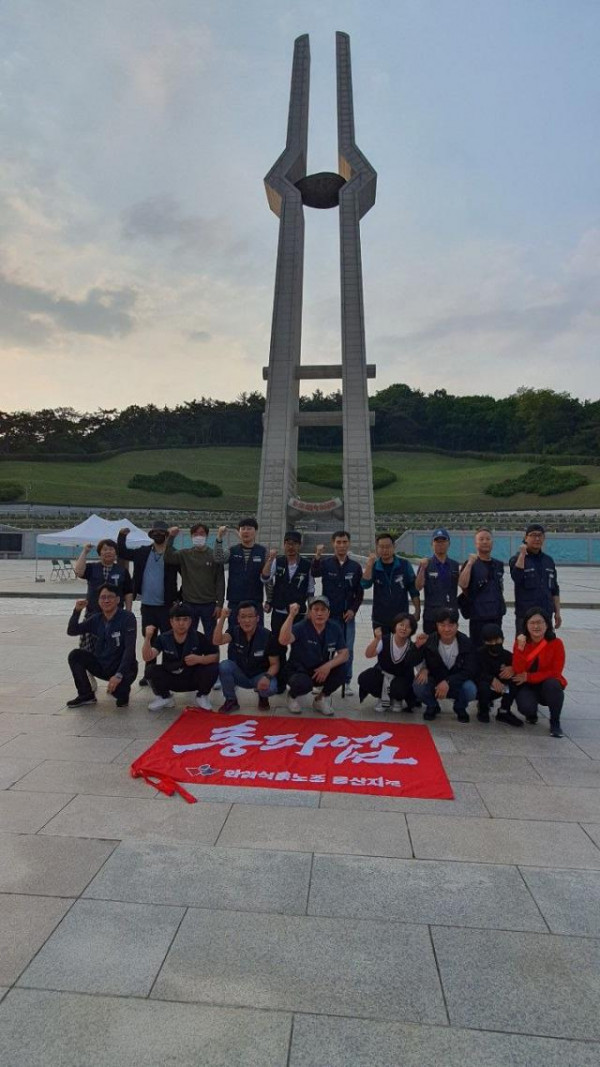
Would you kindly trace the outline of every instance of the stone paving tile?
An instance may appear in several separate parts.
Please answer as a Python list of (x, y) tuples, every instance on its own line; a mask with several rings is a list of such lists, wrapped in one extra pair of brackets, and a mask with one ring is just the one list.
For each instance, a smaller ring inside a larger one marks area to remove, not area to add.
[(43, 833), (49, 835), (118, 839), (129, 837), (149, 838), (153, 837), (166, 838), (173, 841), (195, 841), (207, 844), (214, 844), (230, 810), (229, 805), (204, 803), (190, 806), (178, 797), (168, 798), (162, 795), (156, 799), (149, 793), (148, 799), (121, 797), (101, 797), (80, 795), (74, 798), (61, 813), (44, 827)]
[(35, 894), (63, 897), (80, 895), (116, 846), (117, 841), (100, 841), (70, 838), (52, 838), (34, 835), (0, 834), (0, 892)]
[[(466, 731), (453, 737), (457, 751), (465, 754), (478, 755), (507, 755), (515, 757), (578, 758), (586, 758), (580, 746), (566, 737), (560, 740), (550, 737), (547, 724), (541, 721), (534, 727), (525, 727), (519, 730), (513, 728), (509, 734), (499, 730), (493, 734), (487, 735)], [(562, 727), (568, 732), (566, 721)]]
[(360, 918), (365, 916), (382, 920), (545, 932), (547, 928), (516, 867), (487, 864), (385, 859), (345, 856), (315, 855), (308, 908), (308, 914)]
[(244, 1006), (250, 1004), (259, 1008), (377, 1017), (446, 1024), (446, 1015), (427, 927), (360, 921), (349, 924), (347, 920), (188, 910), (155, 985), (152, 996)]
[(320, 808), (262, 807), (238, 804), (234, 806), (219, 841), (220, 846), (246, 847), (311, 852), (315, 851), (326, 852), (410, 857), (412, 853), (404, 815), (400, 813), (378, 812), (360, 812)]
[(228, 849), (186, 844), (182, 846), (128, 840), (119, 846), (86, 891), (84, 897), (174, 905), (193, 905), (197, 907), (304, 914), (306, 908), (311, 868), (311, 856), (306, 854), (244, 849)]
[(597, 1044), (499, 1033), (481, 1033), (474, 1030), (305, 1015), (297, 1014), (295, 1018), (289, 1067), (598, 1067), (600, 1048)]
[(0, 1061), (7, 1067), (168, 1067), (204, 1067), (286, 1067), (291, 1026), (290, 1014), (121, 998), (13, 989), (0, 1008)]
[(600, 821), (600, 791), (594, 789), (571, 787), (556, 787), (543, 784), (505, 783), (480, 783), (479, 788), (482, 797), (493, 818), (504, 818), (537, 819), (558, 822), (594, 820)]
[(87, 763), (70, 763), (66, 761), (49, 761), (41, 762), (32, 773), (26, 774), (14, 786), (12, 791), (51, 792), (66, 790), (72, 794), (85, 794), (150, 798), (158, 792), (147, 785), (142, 778), (132, 779), (126, 766), (111, 764)]
[(2, 1001), (8, 992), (8, 988), (4, 988), (0, 987), (0, 1002)]
[(18, 981), (20, 986), (78, 992), (112, 994), (128, 996), (147, 996), (184, 914), (184, 908), (108, 901), (78, 900)]
[[(452, 782), (467, 782), (476, 783), (497, 780), (504, 782), (513, 782), (524, 781), (541, 782), (540, 774), (534, 769), (534, 757), (487, 754), (457, 754), (443, 755), (443, 761), (444, 767), (448, 776)], [(551, 764), (553, 760), (544, 761)], [(579, 762), (572, 759), (571, 763)]]
[(527, 868), (523, 867), (522, 874), (552, 933), (600, 938), (600, 872)]
[(317, 791), (290, 789), (261, 788), (223, 785), (224, 786), (197, 785), (186, 783), (186, 789), (199, 800), (204, 801), (209, 800), (221, 802), (278, 806), (285, 805), (300, 807), (319, 807), (320, 798), (321, 794)]
[(0, 983), (10, 985), (15, 982), (25, 967), (47, 939), (73, 903), (70, 899), (36, 896), (3, 894), (0, 898)]
[(82, 761), (89, 761), (105, 763), (111, 762), (127, 745), (127, 738), (94, 738), (68, 735), (54, 736), (45, 733), (33, 734), (21, 734), (0, 747), (0, 758), (31, 758)]
[(347, 793), (322, 793), (320, 808), (349, 809), (360, 811), (375, 810), (395, 812), (421, 812), (429, 814), (444, 814), (454, 816), (487, 816), (488, 812), (475, 786), (470, 783), (451, 783), (454, 794), (454, 800), (444, 800), (366, 795), (357, 796)]
[(600, 849), (600, 824), (596, 823), (581, 823), (583, 829)]
[(600, 722), (597, 718), (594, 720), (579, 718), (570, 718), (565, 723), (565, 730), (570, 738), (577, 741), (582, 740), (587, 740), (600, 741)]
[(0, 758), (0, 790), (7, 789), (24, 776), (35, 767), (39, 765), (42, 760), (36, 759), (8, 759)]
[[(455, 818), (441, 816), (407, 815), (407, 820), (415, 855), (424, 859), (439, 859), (548, 867), (555, 866), (600, 869), (600, 851), (581, 828), (571, 823), (553, 823), (530, 820)], [(598, 838), (600, 844), (600, 826), (597, 826)]]
[(129, 742), (118, 754), (113, 761), (116, 764), (125, 764), (129, 765), (154, 744), (156, 738), (148, 737), (136, 737), (133, 741)]
[(494, 1030), (599, 1041), (600, 1037), (600, 940), (559, 937), (550, 934), (516, 933), (434, 927), (432, 934), (449, 1013), (452, 1025)]
[(546, 784), (556, 786), (567, 786), (591, 788), (600, 788), (600, 760), (563, 759), (541, 759), (532, 757), (531, 762), (537, 772)]
[(5, 833), (33, 834), (40, 830), (49, 819), (63, 808), (72, 798), (73, 794), (67, 793), (59, 793), (45, 794), (29, 792), (18, 792), (11, 790), (0, 791), (0, 826)]
[(142, 735), (157, 740), (171, 724), (160, 720), (145, 710), (131, 714), (120, 715), (116, 712), (109, 716), (99, 718), (85, 729), (80, 731), (82, 735), (89, 737), (118, 737), (131, 741)]
[(595, 761), (600, 761), (600, 741), (584, 739), (578, 739), (576, 743), (580, 751), (585, 755)]
[(85, 716), (82, 711), (70, 710), (62, 714), (33, 714), (25, 712), (6, 712), (0, 715), (0, 733), (5, 729), (15, 730), (15, 736), (22, 733), (33, 734), (72, 735), (76, 736), (84, 733), (91, 725), (94, 718), (93, 708), (89, 708), (92, 715)]

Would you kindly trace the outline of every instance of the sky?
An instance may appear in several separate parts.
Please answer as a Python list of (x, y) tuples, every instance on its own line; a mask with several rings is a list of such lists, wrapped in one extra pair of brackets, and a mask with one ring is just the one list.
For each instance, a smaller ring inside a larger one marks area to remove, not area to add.
[[(294, 38), (309, 33), (312, 59), (308, 173), (337, 169), (335, 93), (335, 30), (350, 33), (357, 143), (378, 173), (377, 201), (361, 223), (368, 360), (378, 366), (371, 393), (397, 382), (427, 391), (508, 396), (522, 386), (565, 391), (586, 400), (600, 396), (600, 76), (600, 3), (596, 0), (217, 0), (3, 0), (0, 10), (0, 410), (70, 406), (81, 412), (151, 403), (170, 406), (204, 396), (225, 400), (263, 388), (262, 368), (268, 361), (278, 221), (268, 208), (262, 179), (284, 147)], [(335, 363), (340, 361), (338, 212), (307, 209), (302, 361)], [(304, 382), (305, 393), (323, 384)]]

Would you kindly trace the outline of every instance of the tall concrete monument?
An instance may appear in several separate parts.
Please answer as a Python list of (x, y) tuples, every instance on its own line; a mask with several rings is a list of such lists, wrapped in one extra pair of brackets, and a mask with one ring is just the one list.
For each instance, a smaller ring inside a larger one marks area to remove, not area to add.
[[(295, 39), (286, 146), (264, 180), (269, 205), (280, 221), (269, 364), (262, 374), (268, 379), (260, 476), (259, 523), (263, 542), (279, 547), (289, 525), (302, 525), (302, 516), (317, 518), (321, 529), (343, 526), (352, 534), (353, 548), (358, 554), (371, 552), (374, 540), (374, 513), (370, 434), (367, 381), (376, 371), (366, 360), (360, 232), (360, 220), (375, 203), (376, 173), (355, 143), (349, 35), (336, 33), (338, 156), (339, 172), (307, 175), (307, 155), (310, 55), (308, 34)], [(341, 365), (301, 364), (304, 247), (304, 206), (323, 209), (339, 207), (341, 301)], [(308, 425), (341, 425), (343, 429), (343, 502), (331, 500), (326, 507), (303, 502), (296, 499), (297, 477), (298, 427)], [(299, 412), (301, 379), (342, 379), (342, 412)]]

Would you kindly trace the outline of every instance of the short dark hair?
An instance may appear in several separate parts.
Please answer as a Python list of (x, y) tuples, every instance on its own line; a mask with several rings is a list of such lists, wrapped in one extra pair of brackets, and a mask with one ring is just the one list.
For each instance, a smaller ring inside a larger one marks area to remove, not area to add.
[(172, 606), (169, 612), (169, 618), (182, 618), (184, 617), (193, 619), (193, 614), (191, 609), (187, 603), (179, 603)]
[(257, 604), (253, 601), (249, 600), (245, 600), (238, 603), (237, 609), (237, 613), (243, 609), (248, 609), (252, 608), (258, 616), (258, 609)]
[(117, 543), (112, 539), (108, 538), (104, 538), (98, 542), (96, 550), (99, 555), (104, 546), (108, 546), (112, 548), (117, 552), (118, 548)]
[(392, 534), (388, 532), (384, 532), (377, 534), (375, 539), (376, 543), (384, 539), (388, 539), (395, 543), (395, 540)]
[(414, 635), (417, 629), (417, 623), (413, 614), (406, 613), (400, 613), (394, 617), (391, 624), (391, 631), (394, 632), (396, 625), (402, 622), (409, 622), (411, 630), (411, 635)]
[(458, 624), (459, 620), (459, 614), (457, 609), (446, 607), (438, 610), (435, 615), (435, 624), (446, 622)]
[(527, 640), (531, 640), (527, 628), (527, 624), (534, 615), (540, 615), (546, 623), (546, 630), (544, 637), (546, 641), (551, 641), (555, 639), (556, 635), (552, 627), (551, 620), (547, 611), (539, 607), (531, 607), (525, 614), (523, 618), (523, 628), (521, 632), (525, 635)]
[(348, 540), (351, 540), (351, 536), (349, 532), (345, 530), (337, 530), (332, 533), (331, 537), (331, 541), (333, 541), (337, 538), (342, 537), (348, 538)]
[(251, 527), (257, 531), (258, 529), (258, 524), (255, 518), (251, 517), (239, 519), (238, 526), (238, 531), (242, 526), (247, 527)]
[(201, 521), (196, 523), (190, 527), (190, 534), (192, 535), (200, 529), (204, 530), (206, 537), (209, 533), (209, 527), (203, 522)]
[(119, 590), (109, 583), (103, 583), (96, 591), (97, 600), (100, 596), (103, 591), (106, 591), (118, 598), (121, 596)]

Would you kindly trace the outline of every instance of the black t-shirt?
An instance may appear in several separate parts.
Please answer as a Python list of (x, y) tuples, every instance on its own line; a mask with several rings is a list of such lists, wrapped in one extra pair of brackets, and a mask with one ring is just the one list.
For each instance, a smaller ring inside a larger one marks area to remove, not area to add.
[(228, 646), (228, 658), (235, 662), (248, 678), (261, 674), (266, 673), (269, 667), (269, 657), (278, 657), (278, 642), (269, 630), (259, 624), (250, 640), (247, 640), (245, 633), (240, 626), (235, 626), (231, 634), (232, 639)]
[(182, 643), (177, 642), (172, 631), (161, 634), (154, 639), (154, 645), (158, 651), (162, 653), (162, 666), (171, 673), (176, 674), (180, 673), (186, 668), (185, 657), (191, 654), (196, 655), (212, 655), (217, 651), (204, 634), (190, 629)]

